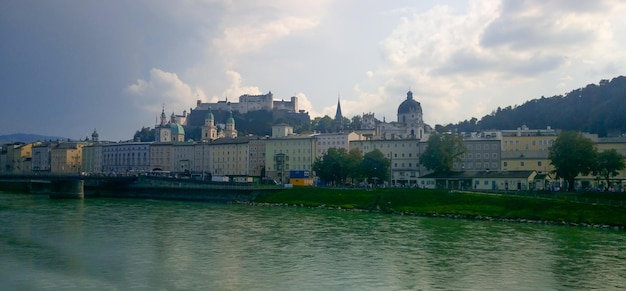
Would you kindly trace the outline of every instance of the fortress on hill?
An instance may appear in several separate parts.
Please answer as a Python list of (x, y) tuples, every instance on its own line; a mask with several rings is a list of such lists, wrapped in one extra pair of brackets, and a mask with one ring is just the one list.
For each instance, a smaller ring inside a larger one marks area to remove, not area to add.
[(239, 96), (239, 102), (229, 102), (227, 97), (225, 101), (219, 101), (216, 103), (203, 103), (198, 99), (195, 110), (231, 111), (241, 114), (245, 114), (249, 112), (262, 110), (269, 111), (282, 110), (297, 113), (297, 112), (301, 113), (298, 108), (298, 97), (292, 96), (289, 101), (281, 100), (275, 100), (272, 92), (271, 91), (266, 94), (258, 95), (251, 95), (247, 94)]

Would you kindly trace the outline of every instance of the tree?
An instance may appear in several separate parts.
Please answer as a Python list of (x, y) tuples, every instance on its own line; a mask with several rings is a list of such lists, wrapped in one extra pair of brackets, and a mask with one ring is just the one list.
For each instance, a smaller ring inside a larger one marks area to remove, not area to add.
[(362, 117), (359, 115), (354, 115), (351, 120), (351, 124), (350, 128), (353, 130), (357, 130), (361, 129), (362, 125)]
[(154, 141), (155, 139), (155, 130), (148, 127), (142, 127), (142, 129), (141, 130), (137, 130), (135, 134), (134, 135), (133, 140), (137, 140), (141, 142), (147, 142)]
[(557, 137), (549, 151), (549, 158), (555, 169), (556, 176), (565, 180), (568, 184), (568, 191), (574, 191), (575, 178), (580, 174), (586, 175), (593, 171), (596, 164), (596, 160), (597, 152), (591, 140), (583, 136), (581, 133), (572, 131), (564, 131)]
[(327, 152), (320, 158), (316, 158), (313, 164), (313, 169), (318, 177), (319, 177), (324, 181), (336, 185), (343, 184), (349, 173), (347, 153), (346, 149), (342, 148), (329, 148)]
[(348, 175), (347, 177), (354, 179), (352, 180), (358, 179), (362, 177), (361, 164), (363, 160), (363, 156), (361, 152), (358, 148), (354, 148), (347, 152), (346, 158), (346, 162), (345, 162), (347, 170)]
[(332, 132), (332, 128), (333, 120), (327, 115), (323, 116), (325, 117), (317, 117), (313, 120), (312, 127), (318, 132), (326, 133), (331, 132)]
[(606, 186), (609, 187), (610, 185), (609, 181), (610, 177), (614, 177), (618, 175), (620, 170), (624, 169), (626, 166), (624, 161), (624, 157), (620, 154), (614, 149), (610, 149), (599, 153), (597, 156), (596, 167), (594, 173), (598, 176), (603, 178), (606, 182)]
[(427, 147), (423, 154), (420, 157), (420, 163), (428, 169), (437, 172), (448, 172), (452, 170), (453, 164), (456, 161), (460, 161), (460, 156), (466, 151), (462, 140), (459, 136), (452, 134), (433, 134), (428, 138)]
[(375, 179), (382, 181), (386, 181), (390, 178), (389, 174), (391, 162), (379, 149), (374, 149), (373, 151), (366, 153), (363, 157), (360, 168), (361, 168), (362, 176), (366, 178), (371, 182), (377, 182), (375, 181), (371, 181)]

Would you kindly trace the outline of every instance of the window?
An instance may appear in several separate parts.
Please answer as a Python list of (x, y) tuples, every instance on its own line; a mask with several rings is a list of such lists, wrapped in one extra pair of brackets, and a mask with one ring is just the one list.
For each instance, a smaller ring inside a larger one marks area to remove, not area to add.
[(524, 167), (525, 164), (524, 161), (521, 161), (520, 164), (520, 166)]
[(504, 161), (506, 162), (503, 162), (503, 166), (506, 167), (508, 166), (508, 162)]
[(542, 166), (542, 162), (540, 161), (538, 161), (537, 164), (540, 168)]

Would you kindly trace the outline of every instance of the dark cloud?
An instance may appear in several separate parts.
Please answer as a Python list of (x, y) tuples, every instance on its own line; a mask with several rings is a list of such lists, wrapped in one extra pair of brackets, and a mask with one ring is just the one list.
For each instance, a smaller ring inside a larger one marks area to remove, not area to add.
[(433, 70), (432, 74), (437, 75), (464, 74), (479, 73), (486, 70), (490, 70), (497, 66), (497, 62), (492, 58), (491, 59), (480, 55), (476, 52), (465, 49), (458, 51), (451, 55), (449, 59), (439, 67)]
[(578, 15), (601, 13), (604, 5), (602, 2), (588, 1), (504, 1), (500, 16), (490, 23), (485, 29), (481, 37), (480, 44), (485, 48), (506, 47), (513, 50), (531, 50), (535, 48), (551, 47), (556, 49), (574, 46), (586, 46), (596, 38), (597, 32), (593, 26), (588, 26), (577, 23), (565, 18), (564, 16), (580, 14)]
[(177, 3), (166, 1), (60, 1), (3, 1), (0, 5), (0, 64), (1, 85), (0, 91), (5, 109), (0, 117), (0, 134), (20, 131), (78, 138), (91, 132), (95, 126), (103, 138), (120, 139), (130, 139), (135, 130), (144, 125), (153, 126), (152, 113), (141, 112), (140, 107), (134, 107), (124, 94), (124, 89), (137, 80), (147, 75), (152, 68), (164, 68), (171, 71), (180, 72), (203, 59), (206, 53), (206, 44), (216, 30), (221, 8), (219, 4), (191, 2)]

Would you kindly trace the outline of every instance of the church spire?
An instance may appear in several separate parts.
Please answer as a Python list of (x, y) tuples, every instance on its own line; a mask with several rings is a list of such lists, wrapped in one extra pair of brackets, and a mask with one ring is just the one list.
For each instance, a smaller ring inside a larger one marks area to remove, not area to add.
[(335, 132), (342, 132), (343, 130), (343, 117), (341, 109), (340, 101), (340, 97), (338, 93), (338, 99), (336, 112), (335, 117), (333, 121), (333, 128)]
[(340, 101), (340, 97), (338, 94), (338, 99), (336, 111), (335, 118), (336, 119), (340, 118), (340, 121), (343, 117), (341, 109)]

